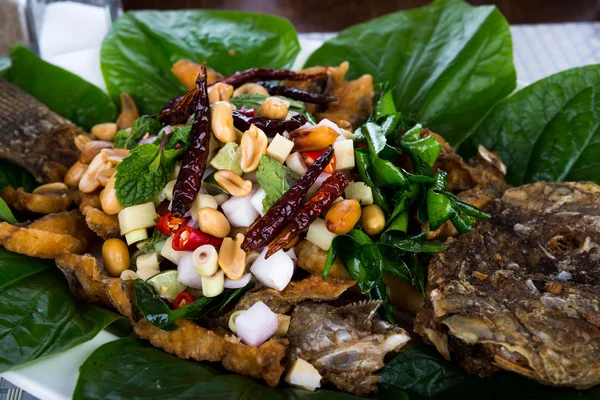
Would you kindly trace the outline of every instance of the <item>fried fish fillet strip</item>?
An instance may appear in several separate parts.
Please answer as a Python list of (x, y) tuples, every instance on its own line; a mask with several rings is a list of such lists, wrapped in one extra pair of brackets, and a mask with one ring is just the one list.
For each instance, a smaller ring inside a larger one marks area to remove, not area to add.
[(15, 189), (11, 187), (7, 187), (0, 193), (0, 197), (10, 206), (21, 212), (32, 212), (40, 214), (49, 214), (61, 212), (69, 210), (77, 200), (79, 195), (77, 190), (70, 190), (59, 193), (43, 194), (34, 194), (25, 192), (22, 188)]
[(89, 232), (80, 213), (76, 211), (48, 215), (27, 226), (17, 226), (4, 222), (0, 223), (0, 244), (8, 250), (33, 257), (46, 258), (54, 258), (64, 253), (84, 253), (87, 249)]
[(273, 387), (277, 385), (284, 370), (280, 362), (285, 356), (285, 345), (278, 339), (272, 339), (258, 347), (251, 347), (244, 344), (234, 335), (209, 330), (185, 319), (179, 319), (177, 322), (180, 328), (172, 332), (165, 332), (152, 325), (136, 310), (131, 281), (123, 281), (118, 278), (110, 278), (92, 255), (79, 256), (70, 254), (57, 257), (57, 264), (68, 279), (70, 288), (78, 298), (100, 305), (114, 307), (123, 315), (128, 318), (135, 334), (141, 338), (150, 341), (153, 345), (181, 358), (189, 358), (201, 361), (221, 362), (225, 368), (234, 372), (264, 379), (268, 385)]
[(88, 226), (92, 231), (105, 240), (111, 238), (120, 236), (120, 228), (117, 215), (109, 215), (97, 208), (90, 206), (84, 207), (82, 212), (85, 217), (86, 222)]

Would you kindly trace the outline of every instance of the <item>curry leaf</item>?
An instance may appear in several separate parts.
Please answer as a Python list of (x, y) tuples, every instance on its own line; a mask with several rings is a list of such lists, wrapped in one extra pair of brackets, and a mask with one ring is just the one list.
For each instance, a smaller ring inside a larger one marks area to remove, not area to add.
[(324, 44), (309, 57), (306, 65), (337, 65), (344, 61), (351, 62), (348, 77), (353, 79), (365, 74), (372, 74), (375, 82), (389, 82), (394, 88), (394, 97), (398, 111), (424, 123), (434, 131), (440, 133), (452, 144), (456, 144), (466, 137), (495, 105), (516, 87), (516, 72), (513, 64), (512, 43), (508, 23), (497, 9), (491, 6), (473, 7), (460, 0), (438, 0), (432, 4), (418, 9), (394, 13), (348, 28)]
[(600, 183), (600, 94), (600, 65), (590, 65), (584, 67), (571, 69), (548, 77), (530, 85), (505, 100), (492, 110), (476, 131), (461, 148), (461, 153), (468, 155), (475, 154), (479, 144), (499, 153), (508, 168), (506, 179), (513, 186), (542, 180), (553, 181), (592, 181)]
[(274, 16), (241, 12), (197, 10), (176, 11), (141, 11), (127, 12), (115, 22), (101, 45), (101, 68), (110, 94), (116, 103), (121, 92), (129, 92), (142, 114), (156, 114), (170, 100), (185, 93), (185, 89), (170, 71), (176, 60), (187, 59), (199, 63), (206, 60), (209, 67), (227, 76), (241, 70), (257, 67), (279, 68), (290, 66), (300, 49), (296, 33), (293, 27), (287, 20)]
[(77, 300), (70, 295), (65, 279), (52, 262), (23, 256), (0, 248), (0, 373), (20, 365), (64, 351), (89, 340), (108, 325), (118, 320), (124, 321), (119, 315)]
[(29, 50), (21, 45), (11, 47), (12, 65), (8, 71), (7, 78), (10, 82), (18, 86), (35, 97), (55, 112), (70, 120), (77, 125), (88, 131), (93, 125), (114, 120), (116, 116), (116, 108), (108, 96), (99, 88), (89, 83), (78, 76), (59, 67), (46, 62), (41, 59)]

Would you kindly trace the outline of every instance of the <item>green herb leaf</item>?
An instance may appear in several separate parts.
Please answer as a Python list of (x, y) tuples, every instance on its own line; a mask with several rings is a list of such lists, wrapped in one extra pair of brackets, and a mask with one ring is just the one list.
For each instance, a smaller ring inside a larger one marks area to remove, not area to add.
[(4, 316), (0, 320), (0, 373), (23, 364), (59, 353), (92, 339), (108, 325), (118, 320), (125, 323), (122, 317), (112, 312), (75, 299), (70, 294), (65, 280), (52, 261), (26, 257), (0, 248), (0, 315)]
[(432, 168), (441, 150), (442, 146), (434, 137), (430, 136), (424, 138), (420, 138), (422, 130), (422, 124), (417, 124), (397, 140), (400, 144), (403, 151), (410, 155), (415, 171), (419, 174), (427, 176), (431, 176)]
[(544, 180), (549, 181), (592, 181), (600, 184), (600, 164), (598, 155), (600, 148), (600, 101), (600, 65), (591, 65), (561, 72), (534, 83), (508, 98), (491, 111), (474, 134), (460, 148), (462, 155), (475, 155), (480, 144), (491, 150), (498, 152), (508, 167), (506, 178), (510, 184), (517, 185)]
[[(172, 150), (167, 150), (161, 155), (159, 146), (154, 144), (144, 144), (134, 148), (126, 158), (116, 166), (117, 171), (115, 187), (118, 200), (125, 207), (143, 203), (147, 201), (162, 190), (167, 182), (170, 174), (173, 170), (175, 166), (174, 157), (177, 153)], [(153, 162), (158, 163), (152, 167)]]
[(300, 177), (299, 175), (287, 167), (274, 160), (267, 156), (263, 155), (262, 157), (256, 174), (258, 183), (261, 187), (266, 192), (266, 196), (263, 200), (263, 211), (266, 212), (285, 192), (291, 188)]
[[(230, 98), (230, 102), (238, 109), (242, 108), (259, 110), (262, 104), (269, 96), (261, 94), (246, 94)], [(292, 99), (282, 96), (274, 96), (287, 101), (290, 103), (289, 111), (294, 111), (300, 113), (304, 113), (306, 110), (306, 104), (301, 101)]]
[(144, 253), (152, 253), (160, 251), (157, 248), (159, 245), (162, 249), (162, 244), (167, 240), (169, 236), (162, 234), (159, 230), (155, 228), (151, 237), (144, 241), (143, 245), (140, 250)]
[(388, 212), (389, 210), (387, 199), (381, 187), (375, 184), (374, 171), (370, 155), (366, 149), (355, 149), (355, 159), (356, 167), (363, 182), (372, 189), (374, 203), (381, 207), (384, 212)]
[(101, 45), (101, 68), (110, 94), (116, 103), (121, 92), (129, 92), (142, 114), (156, 114), (170, 100), (185, 93), (185, 89), (170, 71), (176, 60), (187, 59), (199, 63), (206, 60), (211, 68), (225, 75), (229, 75), (242, 70), (256, 67), (277, 68), (290, 67), (300, 49), (296, 33), (293, 27), (287, 20), (269, 15), (227, 11), (183, 10), (179, 11), (137, 11), (124, 13), (114, 24)]
[(5, 221), (12, 224), (18, 223), (12, 212), (6, 203), (1, 197), (0, 199), (0, 221)]
[(383, 117), (389, 116), (397, 114), (397, 110), (394, 101), (392, 92), (390, 88), (389, 82), (377, 84), (374, 89), (375, 93), (373, 101), (374, 103), (372, 119), (378, 121)]
[(185, 148), (190, 144), (191, 138), (191, 125), (187, 125), (185, 126), (177, 126), (172, 128), (172, 135), (167, 144), (167, 149), (175, 149), (178, 143), (181, 148)]
[(131, 134), (130, 134), (123, 130), (116, 133), (114, 140), (113, 147), (118, 148), (132, 149), (137, 146), (139, 142), (146, 134), (155, 135), (160, 131), (162, 127), (159, 121), (152, 117), (147, 115), (144, 115), (137, 119), (133, 124), (131, 128)]
[(115, 120), (116, 114), (116, 108), (108, 96), (99, 88), (91, 84), (80, 77), (59, 67), (44, 61), (22, 45), (17, 45), (12, 47), (10, 52), (12, 63), (7, 75), (7, 80), (16, 85), (35, 97), (55, 112), (70, 120), (75, 124), (88, 131), (96, 124)]
[(349, 79), (354, 79), (364, 74), (372, 74), (375, 82), (388, 82), (395, 87), (393, 93), (398, 111), (424, 123), (434, 131), (440, 133), (452, 144), (460, 142), (468, 132), (472, 131), (491, 109), (516, 87), (516, 72), (513, 64), (512, 43), (508, 23), (497, 9), (491, 6), (473, 7), (463, 1), (451, 0), (438, 0), (432, 4), (418, 9), (394, 13), (348, 28), (324, 44), (309, 57), (306, 66), (323, 65), (337, 65), (344, 61), (350, 61)]

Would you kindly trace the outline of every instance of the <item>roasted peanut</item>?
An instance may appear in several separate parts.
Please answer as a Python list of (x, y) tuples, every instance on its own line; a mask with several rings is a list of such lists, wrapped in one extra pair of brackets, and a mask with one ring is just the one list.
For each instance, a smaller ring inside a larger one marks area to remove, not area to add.
[(69, 188), (73, 188), (78, 187), (80, 181), (82, 177), (87, 170), (88, 166), (78, 161), (68, 170), (65, 176), (64, 182)]
[(213, 208), (206, 207), (198, 210), (198, 223), (199, 229), (203, 232), (218, 238), (223, 238), (229, 234), (231, 230), (231, 227), (229, 222), (223, 213)]
[(326, 148), (335, 142), (339, 135), (335, 130), (330, 127), (323, 125), (318, 125), (312, 127), (300, 128), (290, 133), (289, 139), (294, 142), (294, 146), (293, 151), (301, 152), (321, 150)]
[(80, 156), (79, 161), (83, 164), (90, 164), (95, 157), (104, 149), (112, 148), (112, 143), (107, 141), (94, 140), (96, 141), (91, 141), (87, 143), (85, 147)]
[(131, 128), (136, 119), (138, 119), (140, 116), (139, 112), (135, 103), (131, 97), (128, 93), (121, 93), (120, 97), (121, 103), (121, 112), (116, 122), (118, 130), (124, 129)]
[(233, 196), (240, 197), (244, 197), (250, 194), (252, 190), (252, 182), (245, 180), (233, 171), (229, 170), (220, 170), (214, 173), (214, 177), (216, 181), (221, 187), (227, 191)]
[(118, 199), (116, 195), (115, 185), (116, 179), (115, 175), (109, 179), (109, 180), (106, 186), (100, 193), (99, 198), (102, 209), (106, 214), (111, 215), (115, 215), (124, 209), (123, 208)]
[(273, 97), (267, 97), (260, 107), (259, 112), (259, 116), (265, 117), (271, 119), (285, 119), (288, 113), (289, 108), (290, 104), (289, 101), (284, 100), (280, 98), (271, 96)]
[(99, 184), (104, 187), (108, 184), (108, 182), (116, 172), (116, 168), (109, 168), (102, 171), (98, 174), (96, 178)]
[(55, 193), (63, 191), (67, 191), (68, 189), (67, 185), (61, 182), (56, 182), (52, 183), (46, 184), (39, 186), (32, 191), (33, 194), (44, 194)]
[(236, 280), (242, 277), (245, 271), (246, 261), (246, 253), (241, 249), (241, 245), (245, 238), (243, 234), (239, 233), (235, 235), (235, 239), (231, 238), (224, 238), (219, 251), (218, 264), (229, 279)]
[(92, 141), (92, 139), (86, 135), (80, 134), (74, 138), (74, 143), (76, 147), (80, 152), (84, 151), (85, 148), (88, 143)]
[(262, 155), (266, 153), (268, 142), (266, 134), (254, 125), (251, 126), (242, 136), (241, 141), (241, 158), (240, 162), (242, 171), (248, 173), (257, 170)]
[(200, 65), (189, 60), (179, 60), (172, 65), (171, 71), (177, 78), (186, 89), (190, 90), (194, 88), (197, 77), (201, 70), (201, 65)]
[(335, 203), (328, 211), (325, 218), (327, 230), (338, 235), (350, 232), (359, 220), (361, 216), (361, 209), (360, 204), (357, 200), (351, 199), (353, 200), (342, 200)]
[(229, 101), (233, 94), (234, 88), (230, 85), (218, 82), (208, 88), (208, 93), (209, 101), (211, 105), (219, 101), (224, 101), (229, 102)]
[(79, 183), (79, 190), (84, 193), (90, 193), (97, 189), (100, 185), (97, 180), (98, 174), (104, 170), (112, 167), (112, 164), (109, 163), (101, 153), (94, 158), (83, 175)]
[(113, 277), (120, 277), (123, 272), (129, 268), (129, 253), (127, 245), (123, 240), (116, 238), (111, 238), (104, 242), (102, 249), (102, 258), (103, 256), (104, 267), (109, 275)]
[(117, 123), (103, 123), (101, 124), (97, 124), (92, 127), (91, 132), (94, 136), (101, 140), (112, 141), (117, 132)]
[(247, 83), (234, 90), (233, 95), (233, 97), (237, 97), (237, 96), (249, 94), (259, 94), (267, 96), (269, 96), (269, 94), (266, 89), (262, 86), (258, 84), (254, 83)]
[(223, 143), (231, 142), (235, 142), (237, 138), (233, 124), (233, 115), (232, 117), (233, 108), (232, 104), (224, 101), (220, 101), (212, 104), (211, 123), (211, 128), (213, 133), (216, 138)]
[(382, 232), (385, 226), (385, 216), (382, 210), (378, 205), (374, 204), (370, 204), (362, 209), (362, 218), (361, 216), (362, 226), (363, 230), (370, 236), (376, 235)]
[(124, 158), (128, 156), (130, 151), (127, 149), (121, 149), (109, 148), (107, 149), (102, 149), (101, 152), (103, 154), (107, 161), (114, 165), (116, 165), (120, 163)]
[(123, 271), (120, 276), (121, 280), (125, 280), (123, 281), (130, 280), (134, 280), (139, 278), (138, 274), (134, 271), (128, 269)]

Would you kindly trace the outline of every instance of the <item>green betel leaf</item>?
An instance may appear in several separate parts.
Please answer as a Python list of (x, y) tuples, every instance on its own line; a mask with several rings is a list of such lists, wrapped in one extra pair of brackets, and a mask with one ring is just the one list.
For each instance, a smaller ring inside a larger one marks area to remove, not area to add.
[(513, 63), (512, 44), (508, 23), (497, 9), (491, 6), (473, 7), (461, 0), (438, 0), (433, 4), (417, 9), (390, 14), (347, 29), (323, 45), (309, 57), (306, 66), (321, 65), (337, 65), (346, 60), (350, 62), (349, 78), (353, 79), (364, 74), (372, 74), (375, 82), (387, 82), (394, 88), (393, 93), (398, 111), (423, 123), (434, 131), (441, 134), (452, 144), (460, 143), (477, 125), (493, 107), (516, 87), (516, 74)]
[(17, 221), (12, 212), (6, 203), (1, 197), (0, 199), (0, 221), (5, 221), (10, 223), (13, 224), (17, 223)]
[(170, 100), (185, 93), (185, 89), (171, 71), (172, 66), (177, 60), (186, 59), (199, 63), (206, 60), (209, 67), (225, 75), (229, 75), (241, 70), (257, 67), (280, 68), (290, 66), (300, 49), (296, 33), (293, 27), (287, 20), (274, 16), (241, 12), (233, 12), (198, 10), (180, 11), (138, 11), (125, 13), (114, 23), (101, 47), (101, 67), (110, 95), (117, 102), (121, 92), (129, 92), (142, 114), (156, 114)]
[(600, 183), (600, 65), (591, 65), (572, 69), (551, 76), (530, 85), (505, 100), (492, 110), (476, 131), (461, 148), (461, 153), (468, 155), (476, 154), (478, 144), (499, 153), (508, 168), (506, 179), (511, 185), (518, 185), (542, 180), (553, 181), (592, 181)]
[(64, 278), (53, 262), (23, 256), (0, 248), (0, 323), (0, 373), (17, 366), (67, 350), (79, 344), (92, 339), (100, 331), (113, 322), (123, 318), (114, 313), (77, 300), (71, 296)]
[(11, 48), (11, 57), (12, 63), (7, 75), (7, 80), (18, 86), (35, 97), (55, 112), (70, 120), (75, 124), (88, 131), (93, 125), (109, 121), (114, 121), (116, 117), (116, 108), (110, 99), (102, 90), (74, 74), (44, 61), (22, 45), (18, 45)]

